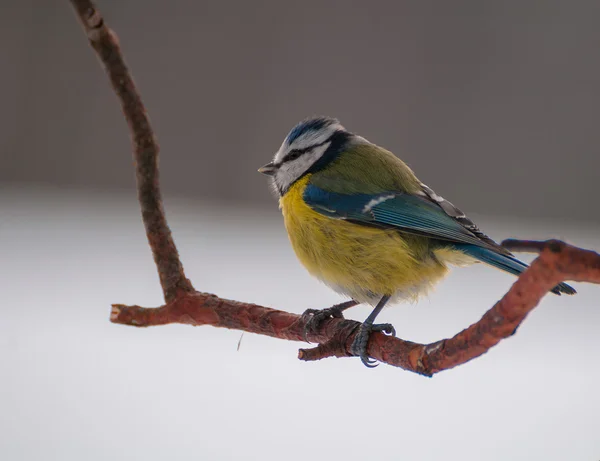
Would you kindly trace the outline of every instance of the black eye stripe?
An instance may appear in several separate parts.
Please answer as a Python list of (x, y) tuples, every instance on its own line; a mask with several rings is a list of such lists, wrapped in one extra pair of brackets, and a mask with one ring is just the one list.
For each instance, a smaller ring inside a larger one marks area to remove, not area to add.
[(321, 143), (317, 144), (301, 149), (293, 149), (287, 153), (285, 157), (281, 160), (281, 163), (284, 163), (288, 161), (294, 160), (298, 158), (303, 154), (317, 147), (323, 146), (324, 145), (329, 142), (331, 141), (329, 139)]
[(306, 149), (294, 149), (289, 152), (285, 156), (282, 161), (285, 162), (293, 160), (299, 157), (303, 154), (309, 150), (309, 148), (304, 148)]

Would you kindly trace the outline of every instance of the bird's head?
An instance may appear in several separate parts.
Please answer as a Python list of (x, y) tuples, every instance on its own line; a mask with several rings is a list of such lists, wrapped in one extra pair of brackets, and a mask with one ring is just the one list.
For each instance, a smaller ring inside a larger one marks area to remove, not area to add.
[(288, 190), (291, 185), (306, 174), (323, 167), (338, 155), (342, 151), (353, 135), (345, 130), (338, 120), (327, 117), (311, 117), (297, 124), (288, 134), (274, 157), (273, 161), (260, 168), (259, 172), (272, 177), (275, 190), (281, 196)]

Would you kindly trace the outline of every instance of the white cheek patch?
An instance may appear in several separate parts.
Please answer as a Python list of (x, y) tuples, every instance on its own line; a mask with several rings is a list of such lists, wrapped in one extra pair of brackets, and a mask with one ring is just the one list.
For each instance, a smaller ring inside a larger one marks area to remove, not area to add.
[(331, 142), (327, 142), (308, 151), (295, 160), (283, 163), (277, 171), (274, 178), (276, 186), (280, 191), (285, 190), (311, 167), (314, 163), (320, 159), (331, 144)]

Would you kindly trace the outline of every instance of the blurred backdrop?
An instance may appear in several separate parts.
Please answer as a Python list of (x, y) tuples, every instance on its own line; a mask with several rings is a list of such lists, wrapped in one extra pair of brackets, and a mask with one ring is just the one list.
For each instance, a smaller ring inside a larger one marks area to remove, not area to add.
[[(255, 171), (271, 157), (290, 128), (307, 115), (322, 114), (338, 117), (347, 128), (399, 154), (427, 184), (468, 211), (526, 217), (597, 219), (594, 188), (600, 166), (600, 132), (595, 125), (600, 112), (600, 60), (595, 59), (600, 38), (600, 3), (594, 0), (492, 1), (305, 1), (301, 4), (285, 1), (219, 1), (105, 0), (98, 3), (117, 32), (155, 126), (163, 150), (162, 181), (167, 193), (273, 206), (265, 182)], [(3, 71), (0, 75), (0, 180), (130, 190), (133, 186), (127, 131), (116, 101), (65, 0), (3, 0), (0, 7), (0, 53)]]
[[(143, 231), (136, 197), (129, 135), (118, 104), (67, 0), (2, 0), (0, 7), (0, 460), (322, 459), (461, 460), (600, 459), (597, 416), (600, 411), (600, 316), (597, 287), (577, 284), (577, 297), (547, 297), (512, 337), (483, 357), (429, 380), (384, 365), (370, 371), (351, 359), (303, 363), (295, 359), (300, 344), (226, 330), (173, 325), (140, 330), (108, 323), (111, 302), (157, 307), (162, 301), (158, 279)], [(161, 181), (167, 212), (187, 273), (199, 290), (296, 312), (341, 302), (341, 298), (308, 276), (292, 254), (275, 201), (257, 168), (269, 160), (291, 127), (309, 114), (337, 116), (346, 127), (401, 155), (426, 183), (467, 212), (493, 239), (560, 237), (585, 248), (600, 249), (600, 216), (596, 205), (599, 159), (600, 61), (596, 58), (600, 35), (600, 1), (496, 1), (220, 1), (97, 0), (101, 11), (118, 36), (153, 122), (161, 147)], [(394, 323), (400, 337), (431, 342), (454, 334), (477, 320), (509, 287), (514, 278), (481, 265), (454, 271), (427, 300), (384, 310), (380, 321)], [(347, 314), (362, 321), (370, 309), (358, 306)]]

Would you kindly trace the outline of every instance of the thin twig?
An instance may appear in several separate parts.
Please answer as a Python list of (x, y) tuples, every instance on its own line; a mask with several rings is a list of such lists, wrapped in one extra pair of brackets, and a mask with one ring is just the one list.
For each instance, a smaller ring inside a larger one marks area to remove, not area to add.
[[(93, 47), (103, 63), (121, 103), (133, 137), (135, 158), (137, 163), (138, 194), (149, 242), (157, 265), (166, 302), (162, 307), (149, 309), (138, 306), (112, 305), (111, 322), (141, 327), (174, 323), (230, 328), (289, 340), (304, 341), (306, 322), (310, 318), (251, 304), (223, 299), (211, 294), (196, 292), (186, 278), (162, 208), (158, 182), (158, 147), (146, 113), (128, 70), (124, 63), (116, 35), (104, 25), (101, 15), (89, 0), (70, 0), (75, 8)], [(427, 376), (457, 366), (483, 354), (503, 339), (512, 335), (527, 315), (554, 286), (566, 280), (600, 283), (600, 255), (556, 241), (540, 242), (510, 240), (503, 243), (514, 250), (536, 251), (540, 255), (521, 276), (501, 300), (497, 303), (477, 322), (451, 338), (428, 344), (419, 344), (378, 333), (372, 335), (368, 345), (368, 354), (379, 361)], [(325, 320), (315, 332), (309, 329), (306, 339), (320, 345), (311, 349), (301, 349), (298, 356), (303, 360), (315, 360), (333, 356), (342, 357), (351, 355), (349, 351), (359, 323), (354, 321), (334, 318)]]
[[(501, 245), (510, 251), (517, 252), (534, 253), (538, 254), (552, 242), (552, 241), (539, 241), (527, 240), (507, 239), (502, 241)], [(553, 241), (560, 244), (560, 241)]]
[(119, 99), (132, 136), (139, 200), (147, 236), (158, 271), (165, 299), (167, 302), (175, 299), (179, 291), (190, 293), (194, 291), (192, 284), (186, 277), (163, 210), (159, 185), (158, 157), (159, 147), (139, 93), (124, 61), (116, 34), (106, 26), (100, 13), (90, 0), (70, 0), (85, 30), (91, 45), (96, 52), (108, 75), (113, 88)]

